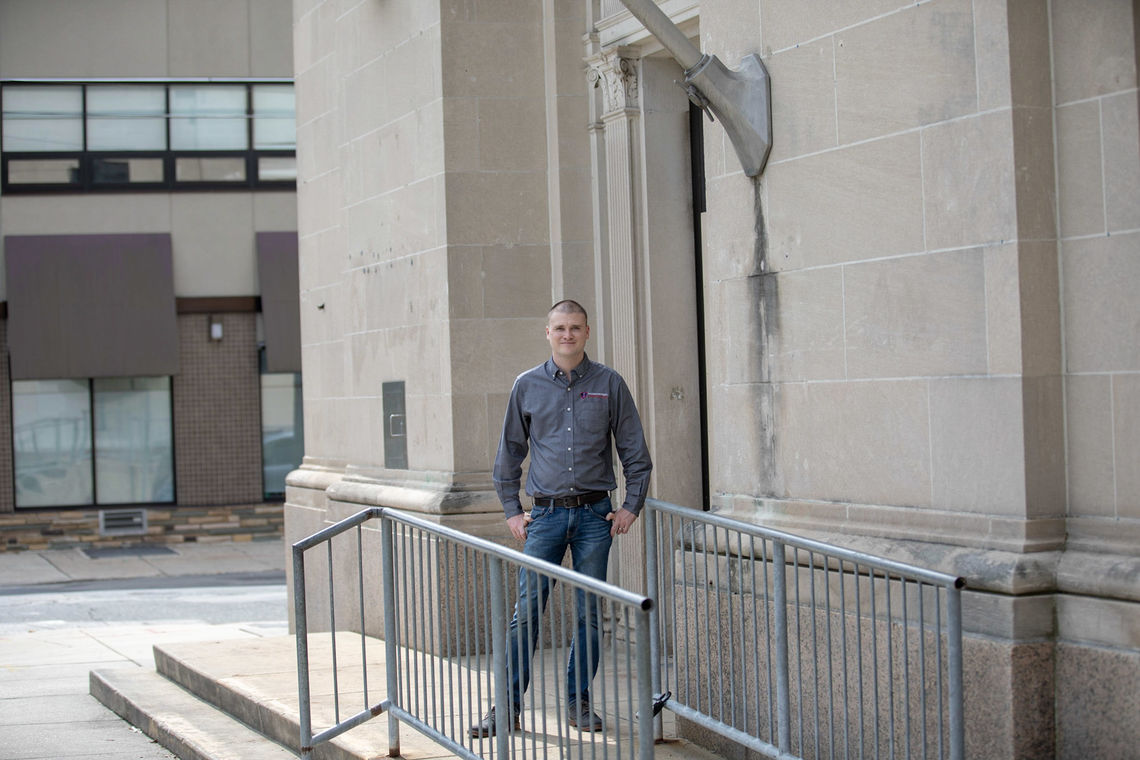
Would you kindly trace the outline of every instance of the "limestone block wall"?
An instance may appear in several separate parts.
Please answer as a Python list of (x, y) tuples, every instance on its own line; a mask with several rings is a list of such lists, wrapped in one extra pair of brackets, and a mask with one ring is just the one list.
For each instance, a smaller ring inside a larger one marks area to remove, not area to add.
[[(332, 2), (297, 2), (294, 9), (298, 104), (300, 243), (307, 449), (312, 467), (327, 467), (390, 483), (433, 483), (486, 491), (507, 394), (516, 375), (545, 358), (544, 315), (555, 297), (577, 297), (592, 307), (594, 275), (586, 85), (581, 44), (585, 10), (576, 4), (545, 5), (517, 0), (504, 3), (357, 4), (347, 9)], [(408, 471), (384, 470), (382, 382), (406, 382)]]
[(1054, 3), (1052, 17), (1061, 294), (1065, 375), (1068, 552), (1058, 584), (1064, 593), (1057, 604), (1058, 757), (1127, 756), (1140, 739), (1131, 722), (1101, 719), (1117, 709), (1137, 710), (1140, 684), (1140, 610), (1138, 558), (1140, 554), (1140, 481), (1135, 464), (1140, 460), (1140, 318), (1135, 293), (1140, 283), (1140, 129), (1137, 121), (1138, 5), (1119, 1), (1088, 7), (1074, 3)]
[(1058, 206), (1066, 378), (1069, 524), (1072, 537), (1093, 544), (1120, 539), (1121, 524), (1128, 525), (1128, 542), (1135, 545), (1140, 535), (1140, 475), (1132, 464), (1140, 460), (1140, 315), (1134, 294), (1140, 283), (1140, 143), (1137, 121), (1136, 42), (1133, 38), (1128, 3), (1099, 4), (1094, 11), (1071, 3), (1058, 4), (1053, 15), (1057, 146), (1059, 181)]
[[(844, 504), (846, 522), (902, 537), (939, 531), (953, 542), (1044, 547), (1060, 543), (1064, 491), (1059, 334), (1038, 336), (1034, 326), (1058, 324), (1049, 88), (1045, 9), (940, 0), (916, 6), (856, 4), (822, 11), (777, 1), (747, 12), (702, 16), (702, 37), (730, 61), (761, 44), (773, 82), (774, 145), (768, 168), (754, 189), (740, 173), (726, 141), (714, 142), (707, 158), (710, 168), (706, 279), (715, 320), (727, 327), (711, 337), (714, 488), (721, 504), (751, 503), (806, 518)], [(730, 435), (741, 408), (753, 411), (742, 436)]]
[[(384, 381), (408, 379), (410, 393), (438, 399), (446, 365), (445, 296), (442, 213), (442, 152), (439, 71), (439, 7), (432, 4), (360, 4), (342, 13), (340, 3), (294, 3), (294, 35), (297, 99), (302, 357), (306, 374), (305, 399), (306, 448), (315, 461), (343, 467), (346, 462), (368, 465), (383, 463), (381, 389)], [(409, 414), (408, 436), (422, 443), (430, 433), (423, 414)], [(446, 461), (450, 445), (442, 441), (422, 457)], [(445, 404), (436, 404), (437, 413), (449, 417)], [(419, 467), (440, 463), (420, 460)], [(409, 399), (409, 408), (424, 409)]]
[(729, 62), (759, 51), (772, 75), (775, 144), (767, 170), (757, 183), (742, 176), (728, 140), (713, 127), (706, 143), (709, 207), (704, 224), (707, 296), (716, 330), (709, 335), (713, 504), (757, 521), (825, 532), (840, 540), (957, 569), (973, 588), (964, 601), (974, 660), (969, 675), (971, 757), (1052, 756), (1055, 746), (1062, 757), (1076, 757), (1094, 734), (1101, 756), (1118, 756), (1138, 739), (1128, 727), (1102, 726), (1103, 692), (1130, 705), (1140, 671), (1137, 524), (1135, 382), (1139, 314), (1135, 301), (1140, 168), (1134, 3), (1007, 2), (854, 3), (821, 8), (776, 0), (748, 7), (701, 9), (701, 45)]

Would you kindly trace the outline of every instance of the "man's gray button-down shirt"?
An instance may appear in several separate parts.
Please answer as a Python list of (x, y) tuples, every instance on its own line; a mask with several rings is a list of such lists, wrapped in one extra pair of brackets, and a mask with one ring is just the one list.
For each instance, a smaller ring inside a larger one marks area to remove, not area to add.
[(586, 357), (568, 376), (550, 360), (518, 376), (511, 391), (493, 473), (495, 486), (508, 518), (523, 512), (519, 496), (522, 465), (529, 451), (531, 458), (525, 491), (532, 496), (566, 496), (592, 491), (613, 491), (617, 486), (612, 464), (614, 444), (623, 467), (626, 484), (624, 508), (638, 514), (645, 501), (652, 465), (639, 416), (631, 394), (619, 373)]

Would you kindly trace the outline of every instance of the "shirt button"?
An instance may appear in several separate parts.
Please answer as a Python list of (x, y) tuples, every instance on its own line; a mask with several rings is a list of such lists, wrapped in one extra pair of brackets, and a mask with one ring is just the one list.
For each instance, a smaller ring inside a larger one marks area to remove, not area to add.
[(568, 426), (567, 431), (571, 431), (571, 428), (569, 427)]
[(569, 466), (568, 471), (572, 471), (572, 469), (574, 468), (570, 467)]

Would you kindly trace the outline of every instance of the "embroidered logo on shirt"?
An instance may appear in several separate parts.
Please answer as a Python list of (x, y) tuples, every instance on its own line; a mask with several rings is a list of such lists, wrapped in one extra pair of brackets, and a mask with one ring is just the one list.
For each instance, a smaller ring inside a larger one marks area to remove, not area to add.
[(580, 399), (588, 399), (592, 398), (601, 399), (608, 399), (608, 393), (592, 393), (584, 391), (580, 393)]

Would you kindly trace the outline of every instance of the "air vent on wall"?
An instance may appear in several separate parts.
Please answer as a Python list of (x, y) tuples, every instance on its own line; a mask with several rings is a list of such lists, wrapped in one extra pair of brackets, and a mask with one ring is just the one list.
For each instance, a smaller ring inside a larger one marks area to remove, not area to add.
[(147, 528), (147, 515), (145, 509), (121, 509), (117, 510), (100, 510), (100, 535), (140, 535), (145, 533)]

